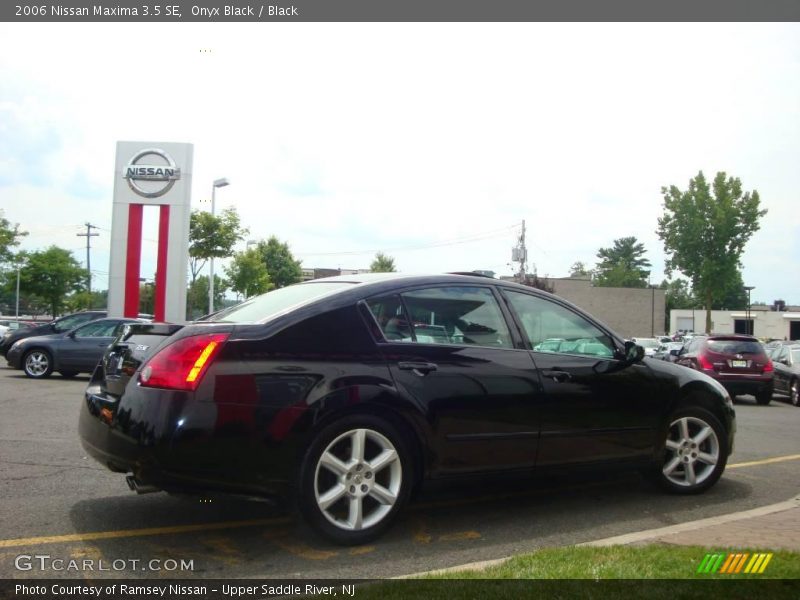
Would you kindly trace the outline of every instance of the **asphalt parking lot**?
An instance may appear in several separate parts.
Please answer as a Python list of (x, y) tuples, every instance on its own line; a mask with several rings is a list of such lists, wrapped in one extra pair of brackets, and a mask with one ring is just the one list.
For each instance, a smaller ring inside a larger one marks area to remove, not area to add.
[[(467, 481), (425, 489), (389, 533), (371, 545), (349, 548), (336, 547), (316, 537), (289, 513), (272, 504), (232, 498), (177, 498), (160, 493), (138, 496), (127, 489), (123, 476), (106, 470), (84, 455), (76, 433), (79, 404), (88, 378), (32, 380), (4, 366), (0, 368), (0, 578), (59, 577), (150, 577), (383, 578), (494, 558), (548, 546), (571, 544), (748, 509), (790, 499), (800, 491), (800, 410), (776, 399), (767, 407), (757, 406), (751, 397), (743, 397), (737, 405), (738, 432), (736, 450), (720, 483), (704, 495), (691, 497), (666, 496), (633, 473), (565, 475), (524, 481), (504, 479)], [(72, 569), (71, 565), (91, 565), (91, 569)]]

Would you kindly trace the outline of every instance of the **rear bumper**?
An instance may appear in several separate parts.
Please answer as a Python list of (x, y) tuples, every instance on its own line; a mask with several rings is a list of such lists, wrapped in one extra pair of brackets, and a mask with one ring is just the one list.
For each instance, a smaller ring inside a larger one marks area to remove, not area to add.
[(234, 432), (221, 432), (217, 426), (218, 407), (214, 403), (194, 401), (189, 393), (143, 388), (134, 383), (127, 387), (124, 400), (103, 392), (99, 386), (90, 384), (84, 395), (79, 418), (79, 433), (82, 445), (87, 454), (111, 471), (132, 474), (141, 482), (167, 491), (188, 492), (213, 491), (269, 496), (285, 495), (288, 486), (289, 462), (278, 452), (258, 453)]
[(702, 372), (710, 376), (719, 382), (731, 395), (740, 394), (750, 394), (754, 395), (773, 388), (773, 375), (732, 374), (703, 370)]

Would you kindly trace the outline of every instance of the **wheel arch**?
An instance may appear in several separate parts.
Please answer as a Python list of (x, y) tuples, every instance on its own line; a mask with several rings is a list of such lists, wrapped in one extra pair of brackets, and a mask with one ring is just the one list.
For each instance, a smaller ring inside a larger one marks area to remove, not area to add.
[[(425, 420), (414, 404), (403, 399), (396, 391), (381, 387), (380, 389), (360, 390), (359, 397), (367, 397), (364, 401), (354, 403), (340, 402), (341, 389), (331, 394), (320, 403), (313, 422), (298, 446), (296, 461), (298, 468), (312, 441), (320, 431), (334, 422), (355, 415), (368, 415), (385, 421), (397, 429), (404, 439), (412, 458), (412, 468), (414, 475), (414, 488), (420, 483), (428, 469), (430, 458), (426, 453), (424, 439), (431, 434)], [(375, 392), (365, 395), (365, 391)]]

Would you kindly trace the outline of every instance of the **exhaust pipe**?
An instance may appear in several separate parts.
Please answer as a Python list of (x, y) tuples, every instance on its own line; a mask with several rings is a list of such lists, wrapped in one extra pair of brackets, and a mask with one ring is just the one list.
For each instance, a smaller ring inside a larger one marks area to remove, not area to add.
[(144, 494), (158, 492), (162, 490), (154, 485), (145, 484), (132, 475), (127, 475), (126, 480), (127, 484), (130, 490), (134, 491), (138, 494)]

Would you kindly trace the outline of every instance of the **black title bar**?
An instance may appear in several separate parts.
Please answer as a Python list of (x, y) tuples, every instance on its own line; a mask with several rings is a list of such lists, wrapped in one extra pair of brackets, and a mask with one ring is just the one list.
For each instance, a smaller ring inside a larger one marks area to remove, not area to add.
[(594, 21), (598, 22), (675, 21), (689, 22), (752, 21), (800, 21), (800, 1), (796, 0), (286, 0), (259, 1), (255, 0), (204, 0), (180, 1), (119, 0), (106, 2), (87, 0), (66, 0), (51, 2), (24, 0), (4, 0), (0, 5), (0, 21), (17, 22), (390, 22), (394, 21), (427, 22)]

